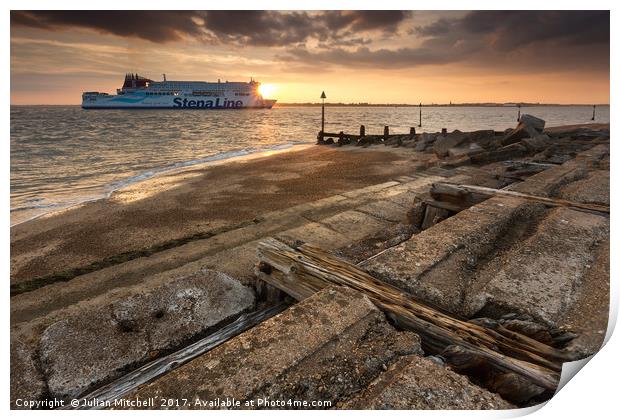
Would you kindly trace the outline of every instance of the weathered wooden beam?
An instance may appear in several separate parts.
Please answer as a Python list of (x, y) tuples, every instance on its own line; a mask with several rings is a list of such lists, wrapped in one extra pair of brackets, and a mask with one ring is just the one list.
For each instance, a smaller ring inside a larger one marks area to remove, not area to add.
[[(332, 137), (337, 138), (340, 136), (341, 132), (335, 133), (324, 132), (323, 135), (325, 137)], [(350, 134), (344, 133), (342, 132), (344, 137), (346, 137), (354, 139), (359, 139), (360, 137), (360, 135), (354, 134)]]
[(521, 165), (533, 166), (537, 166), (545, 168), (550, 168), (560, 166), (559, 164), (553, 163), (545, 163), (528, 161), (518, 160), (510, 160), (506, 161), (503, 161), (508, 164)]
[[(342, 132), (334, 133), (336, 132), (329, 132), (319, 133), (320, 136), (327, 137), (338, 138), (342, 134), (345, 138), (358, 139), (366, 135), (365, 128), (362, 130), (363, 125), (360, 128), (360, 134), (350, 134)], [(382, 137), (386, 139), (388, 138), (405, 136), (407, 134), (389, 134), (389, 127), (388, 129), (387, 135), (385, 131)]]
[(184, 348), (173, 353), (154, 360), (116, 380), (81, 397), (80, 404), (74, 407), (67, 405), (63, 409), (96, 409), (102, 407), (101, 405), (89, 406), (83, 405), (83, 401), (91, 401), (95, 400), (103, 403), (108, 401), (113, 405), (113, 400), (121, 398), (142, 385), (180, 366), (214, 348), (265, 320), (277, 315), (289, 306), (285, 301), (251, 313), (243, 314), (239, 318), (210, 335)]
[[(456, 194), (461, 196), (466, 193), (475, 194), (479, 196), (486, 196), (487, 198), (497, 196), (518, 198), (541, 203), (551, 207), (566, 207), (600, 213), (609, 215), (610, 211), (609, 206), (586, 203), (582, 203), (564, 199), (543, 197), (510, 190), (503, 190), (486, 187), (470, 185), (462, 185), (441, 183), (437, 183), (432, 186), (436, 190), (440, 190), (445, 192), (452, 191)], [(473, 195), (469, 197), (475, 197)]]
[(425, 205), (442, 209), (457, 213), (469, 207), (461, 204), (457, 204), (451, 201), (444, 201), (429, 199), (422, 200)]
[(348, 286), (364, 294), (398, 324), (417, 333), (422, 337), (424, 346), (432, 352), (440, 353), (450, 346), (459, 346), (470, 354), (475, 355), (489, 365), (503, 372), (513, 372), (546, 389), (553, 390), (557, 385), (562, 362), (575, 359), (573, 355), (496, 325), (488, 326), (463, 321), (416, 301), (413, 297), (388, 284), (374, 278), (356, 266), (333, 256), (316, 247), (306, 244), (295, 250), (271, 237), (258, 245), (258, 257), (260, 261), (255, 272), (262, 280), (285, 291), (298, 300), (304, 299), (322, 288), (332, 286)]
[(445, 202), (454, 204), (458, 206), (462, 209), (470, 207), (488, 199), (490, 197), (486, 194), (481, 194), (469, 191), (457, 185), (444, 183), (435, 183), (431, 185), (430, 194), (432, 198), (440, 202)]

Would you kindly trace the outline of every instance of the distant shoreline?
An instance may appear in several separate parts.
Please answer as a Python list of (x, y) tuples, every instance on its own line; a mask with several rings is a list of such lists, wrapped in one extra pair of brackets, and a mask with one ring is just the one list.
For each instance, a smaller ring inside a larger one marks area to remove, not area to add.
[[(508, 107), (518, 107), (519, 105), (522, 107), (541, 107), (558, 106), (565, 107), (588, 106), (609, 106), (609, 104), (557, 104), (511, 103), (460, 103), (458, 104), (421, 104), (424, 107), (499, 107), (503, 108)], [(336, 107), (416, 107), (416, 108), (420, 106), (420, 104), (389, 104), (353, 103), (325, 103), (325, 106)], [(277, 103), (275, 107), (320, 107), (322, 103)]]
[[(491, 107), (514, 108), (520, 106), (525, 108), (530, 107), (548, 107), (552, 106), (559, 107), (568, 107), (597, 106), (609, 107), (609, 104), (579, 104), (525, 103), (462, 103), (456, 104), (422, 104), (422, 107)], [(325, 103), (325, 106), (334, 107), (397, 107), (419, 107), (421, 104), (386, 104), (358, 103)], [(273, 108), (298, 107), (320, 107), (322, 103), (277, 103)], [(73, 106), (80, 107), (80, 104), (11, 104), (11, 107), (53, 106)]]

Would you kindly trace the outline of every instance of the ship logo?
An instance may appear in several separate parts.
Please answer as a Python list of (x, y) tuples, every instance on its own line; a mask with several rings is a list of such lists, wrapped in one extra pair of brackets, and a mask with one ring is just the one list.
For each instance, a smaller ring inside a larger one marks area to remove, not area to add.
[(176, 98), (173, 100), (174, 104), (174, 108), (239, 108), (243, 107), (243, 102), (239, 100), (235, 101), (226, 99), (220, 102), (220, 98), (216, 98), (215, 101), (211, 100), (189, 100), (186, 98)]

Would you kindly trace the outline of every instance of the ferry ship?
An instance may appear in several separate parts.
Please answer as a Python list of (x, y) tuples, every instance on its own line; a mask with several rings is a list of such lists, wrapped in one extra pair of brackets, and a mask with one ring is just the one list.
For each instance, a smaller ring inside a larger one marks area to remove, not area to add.
[(256, 108), (271, 109), (277, 100), (271, 99), (264, 99), (260, 91), (261, 84), (253, 80), (249, 82), (227, 82), (177, 81), (167, 81), (164, 73), (162, 81), (156, 81), (134, 74), (126, 74), (123, 86), (117, 90), (116, 95), (99, 92), (83, 92), (82, 97), (82, 108), (87, 109), (202, 109), (206, 110), (217, 109), (237, 109)]

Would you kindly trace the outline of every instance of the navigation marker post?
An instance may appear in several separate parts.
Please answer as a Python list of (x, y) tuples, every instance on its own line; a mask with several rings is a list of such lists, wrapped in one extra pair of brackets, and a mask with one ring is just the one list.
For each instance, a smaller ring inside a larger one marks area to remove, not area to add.
[(323, 139), (324, 127), (324, 115), (325, 117), (324, 107), (326, 96), (324, 91), (323, 91), (320, 97), (322, 100), (322, 107), (321, 126), (321, 131), (319, 136), (321, 140)]
[(419, 109), (419, 123), (418, 127), (422, 127), (422, 105), (420, 102)]

